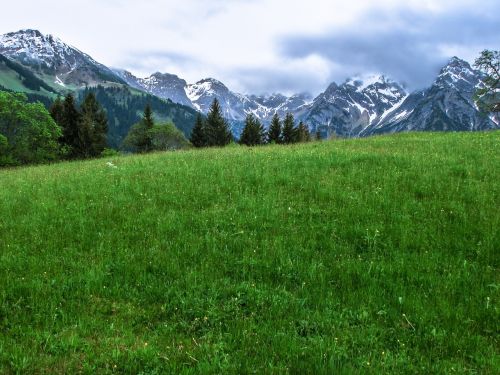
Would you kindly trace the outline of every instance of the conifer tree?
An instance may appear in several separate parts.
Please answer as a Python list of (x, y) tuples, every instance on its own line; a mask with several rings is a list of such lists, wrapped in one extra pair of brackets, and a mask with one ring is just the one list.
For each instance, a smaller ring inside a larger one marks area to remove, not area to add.
[(294, 117), (291, 113), (288, 113), (285, 118), (283, 126), (282, 136), (282, 140), (284, 144), (290, 144), (295, 142), (296, 140), (296, 133)]
[(248, 114), (245, 121), (245, 126), (242, 133), (239, 143), (244, 145), (251, 146), (261, 145), (265, 143), (265, 133), (262, 123), (252, 114)]
[(222, 111), (219, 102), (215, 98), (208, 113), (206, 123), (207, 145), (210, 146), (224, 146), (229, 144), (233, 139), (233, 137), (228, 124), (222, 115)]
[(275, 113), (271, 122), (271, 124), (268, 133), (268, 143), (273, 143), (278, 144), (282, 142), (282, 130), (281, 121), (277, 113)]
[(64, 110), (64, 106), (63, 102), (59, 96), (58, 96), (51, 106), (49, 111), (56, 124), (61, 125), (63, 121)]
[(99, 103), (98, 103), (94, 94), (91, 92), (86, 95), (81, 107), (81, 119), (79, 128), (79, 132), (81, 155), (84, 157), (93, 157), (98, 156), (103, 152), (107, 145), (107, 131), (108, 127), (106, 114)]
[(190, 141), (191, 142), (193, 146), (198, 148), (207, 146), (207, 137), (205, 124), (201, 114), (198, 114), (195, 125), (192, 131)]
[(68, 94), (65, 98), (63, 104), (63, 108), (60, 125), (62, 129), (63, 134), (61, 139), (61, 143), (69, 148), (68, 156), (73, 158), (79, 156), (79, 130), (80, 114), (76, 106), (75, 99), (72, 94)]
[(145, 126), (148, 130), (151, 130), (154, 126), (154, 122), (152, 110), (151, 105), (148, 103), (145, 108), (143, 116), (143, 120), (142, 120)]
[(315, 140), (317, 141), (321, 141), (322, 139), (321, 134), (319, 130), (317, 130), (315, 134)]
[(298, 127), (296, 130), (296, 142), (309, 142), (311, 139), (310, 133), (308, 128), (301, 120)]

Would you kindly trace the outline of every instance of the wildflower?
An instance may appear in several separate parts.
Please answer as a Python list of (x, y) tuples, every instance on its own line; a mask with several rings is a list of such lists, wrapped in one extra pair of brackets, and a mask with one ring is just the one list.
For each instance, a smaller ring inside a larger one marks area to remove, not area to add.
[(106, 165), (110, 168), (118, 168), (117, 166), (112, 163), (114, 162), (109, 161), (111, 162), (107, 162)]

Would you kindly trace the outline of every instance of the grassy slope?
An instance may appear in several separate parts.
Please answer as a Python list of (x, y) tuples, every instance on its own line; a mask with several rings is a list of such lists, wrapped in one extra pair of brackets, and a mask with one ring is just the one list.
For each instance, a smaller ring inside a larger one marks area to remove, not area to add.
[(102, 160), (0, 171), (0, 373), (19, 371), (58, 373), (164, 372), (209, 373), (334, 373), (341, 368), (345, 373), (495, 373), (499, 367), (498, 335), (499, 319), (500, 132), (468, 134), (409, 134), (357, 140), (327, 142), (288, 147), (234, 148), (115, 158), (113, 169)]

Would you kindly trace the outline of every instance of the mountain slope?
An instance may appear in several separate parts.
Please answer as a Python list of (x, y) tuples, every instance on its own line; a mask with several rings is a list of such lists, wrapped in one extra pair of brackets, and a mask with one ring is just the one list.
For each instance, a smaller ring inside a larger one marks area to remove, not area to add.
[(182, 131), (186, 137), (189, 137), (197, 116), (197, 111), (189, 107), (180, 105), (124, 86), (110, 87), (99, 86), (95, 87), (90, 87), (80, 91), (78, 95), (81, 101), (87, 92), (93, 92), (99, 102), (107, 112), (108, 120), (108, 142), (112, 147), (119, 148), (130, 127), (141, 119), (145, 107), (148, 103), (153, 111), (156, 121), (172, 121), (178, 129)]
[(53, 79), (53, 82), (63, 87), (66, 85), (83, 86), (107, 82), (122, 83), (126, 83), (105, 66), (97, 62), (88, 55), (69, 45), (64, 43), (58, 38), (51, 35), (45, 35), (37, 30), (26, 29), (16, 32), (0, 35), (0, 53), (9, 58), (16, 61), (38, 73), (49, 76)]
[(238, 128), (243, 122), (248, 113), (252, 113), (264, 122), (269, 122), (275, 112), (283, 116), (288, 112), (295, 112), (302, 106), (306, 105), (312, 99), (309, 94), (299, 94), (289, 97), (279, 94), (275, 94), (266, 96), (246, 95), (233, 92), (221, 82), (212, 78), (203, 79), (193, 84), (189, 84), (184, 80), (175, 75), (162, 73), (156, 73), (146, 78), (138, 78), (128, 71), (116, 69), (113, 71), (130, 86), (136, 88), (165, 99), (169, 99), (176, 103), (190, 106), (206, 114), (215, 98), (219, 100), (224, 114), (233, 126), (234, 131), (239, 132)]
[(313, 131), (322, 130), (328, 133), (346, 137), (356, 136), (372, 124), (379, 122), (386, 112), (403, 101), (408, 94), (401, 85), (383, 76), (369, 76), (371, 77), (349, 79), (341, 85), (333, 83), (309, 105), (304, 108), (296, 115), (307, 123)]
[(431, 87), (425, 90), (411, 94), (400, 107), (396, 108), (381, 122), (365, 130), (361, 135), (367, 135), (406, 131), (471, 131), (486, 130), (498, 128), (498, 124), (491, 118), (480, 112), (474, 102), (473, 97), (477, 89), (481, 84), (481, 73), (475, 70), (466, 62), (455, 57), (444, 67)]
[(164, 99), (168, 99), (175, 103), (193, 107), (192, 103), (186, 94), (186, 90), (187, 82), (175, 75), (166, 73), (160, 73), (158, 72), (146, 78), (137, 78), (131, 73), (125, 70), (114, 69), (113, 71), (130, 86), (144, 91)]
[(57, 91), (39, 78), (27, 68), (15, 62), (0, 54), (0, 85), (6, 88), (22, 92), (42, 92), (48, 95), (57, 94)]

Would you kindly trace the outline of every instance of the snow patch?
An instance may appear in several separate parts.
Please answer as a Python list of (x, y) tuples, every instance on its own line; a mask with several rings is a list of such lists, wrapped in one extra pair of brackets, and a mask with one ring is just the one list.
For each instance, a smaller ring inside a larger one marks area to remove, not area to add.
[(63, 87), (67, 87), (66, 86), (62, 80), (56, 75), (55, 79), (56, 77), (56, 79), (54, 83), (55, 83)]

